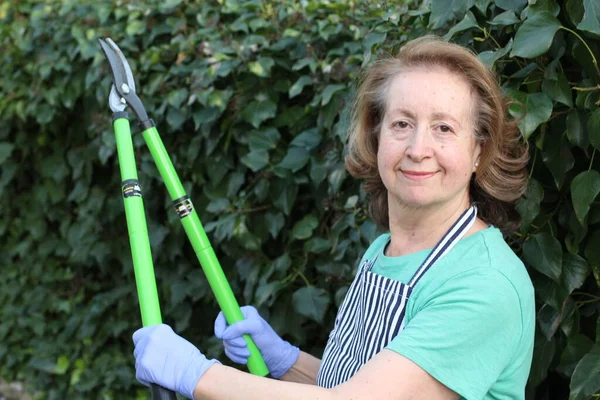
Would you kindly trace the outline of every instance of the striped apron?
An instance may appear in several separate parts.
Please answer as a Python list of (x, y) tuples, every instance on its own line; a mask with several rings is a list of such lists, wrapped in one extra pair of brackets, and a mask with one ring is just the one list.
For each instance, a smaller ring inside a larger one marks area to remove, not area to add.
[(339, 309), (324, 352), (317, 378), (317, 385), (326, 388), (331, 388), (348, 380), (367, 362), (387, 345), (404, 327), (406, 305), (413, 289), (424, 274), (460, 240), (476, 220), (477, 212), (476, 206), (472, 206), (464, 212), (433, 249), (407, 284), (370, 272), (380, 252), (371, 260), (364, 260)]

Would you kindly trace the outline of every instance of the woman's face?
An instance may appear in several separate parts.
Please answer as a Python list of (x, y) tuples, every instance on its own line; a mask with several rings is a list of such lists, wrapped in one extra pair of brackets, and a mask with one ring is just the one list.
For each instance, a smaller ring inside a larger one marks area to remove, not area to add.
[(380, 133), (379, 146), (377, 157), (379, 172), (383, 182), (388, 191), (389, 207), (400, 206), (421, 207), (449, 205), (456, 202), (468, 201), (470, 179), (481, 149), (474, 136), (473, 115), (474, 100), (469, 85), (463, 77), (441, 68), (404, 71), (395, 77), (388, 89), (387, 108)]

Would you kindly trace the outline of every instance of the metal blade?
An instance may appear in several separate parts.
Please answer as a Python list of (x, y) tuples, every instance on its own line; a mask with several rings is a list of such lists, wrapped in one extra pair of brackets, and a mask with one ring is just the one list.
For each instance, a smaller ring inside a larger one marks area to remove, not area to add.
[(118, 93), (123, 96), (131, 92), (135, 92), (135, 84), (132, 72), (126, 59), (117, 45), (110, 38), (102, 39), (99, 38), (98, 40), (105, 55), (109, 63), (113, 77), (113, 83)]

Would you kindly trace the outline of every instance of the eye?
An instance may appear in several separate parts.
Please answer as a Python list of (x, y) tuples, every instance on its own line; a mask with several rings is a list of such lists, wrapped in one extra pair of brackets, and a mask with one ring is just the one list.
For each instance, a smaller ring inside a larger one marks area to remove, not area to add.
[(453, 132), (452, 128), (447, 125), (441, 125), (437, 128), (443, 133), (449, 133)]
[(409, 125), (407, 122), (403, 121), (397, 121), (392, 124), (394, 128), (399, 129), (406, 129), (410, 126)]

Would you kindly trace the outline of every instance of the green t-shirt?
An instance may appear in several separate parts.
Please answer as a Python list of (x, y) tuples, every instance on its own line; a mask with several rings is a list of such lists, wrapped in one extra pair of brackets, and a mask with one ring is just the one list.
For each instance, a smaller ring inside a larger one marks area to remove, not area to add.
[[(457, 243), (454, 248), (425, 273), (416, 285), (407, 304), (405, 328), (385, 347), (410, 359), (443, 384), (468, 400), (489, 399), (524, 399), (524, 390), (531, 366), (534, 338), (535, 318), (534, 289), (524, 265), (505, 242), (499, 229), (491, 227), (464, 238)], [(389, 240), (389, 233), (378, 237), (364, 254), (363, 259), (371, 259), (379, 253), (372, 272), (407, 284), (431, 250), (426, 250), (398, 257), (388, 257), (381, 253)]]

